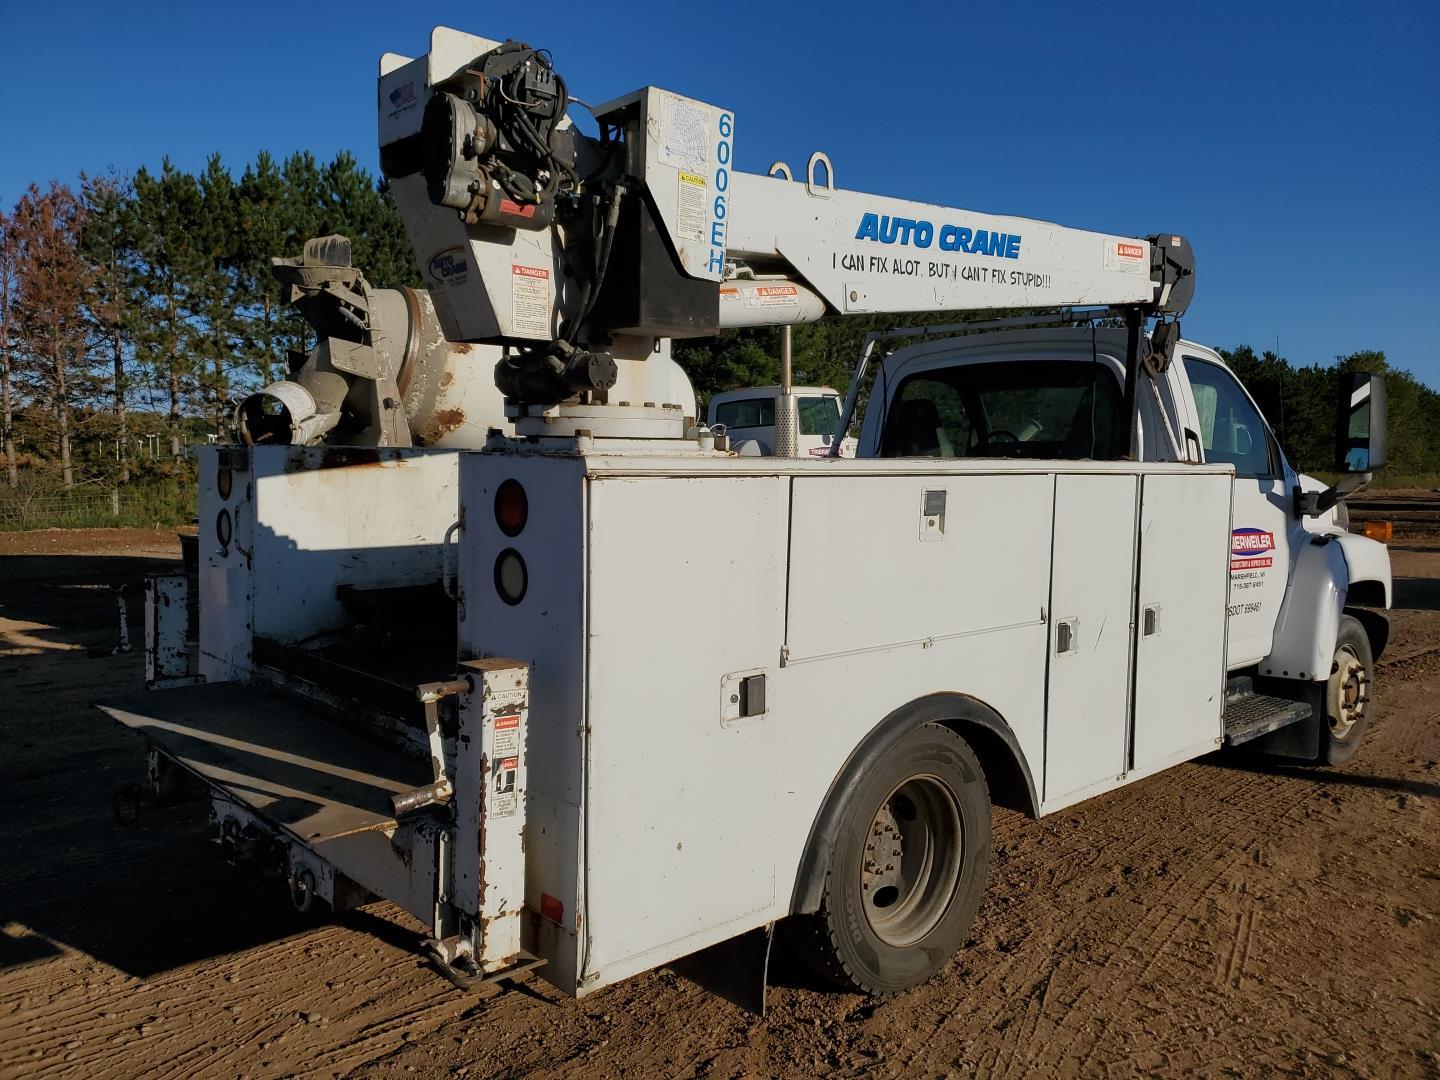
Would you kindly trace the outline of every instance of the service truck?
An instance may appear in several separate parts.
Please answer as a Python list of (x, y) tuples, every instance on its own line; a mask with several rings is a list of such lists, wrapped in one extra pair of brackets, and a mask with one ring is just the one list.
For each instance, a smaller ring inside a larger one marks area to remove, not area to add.
[[(147, 692), (103, 706), (150, 744), (148, 779), (116, 795), (122, 817), (201, 785), (227, 856), (282, 879), (300, 908), (390, 899), (427, 927), (430, 959), (456, 983), (503, 978), (527, 969), (576, 996), (704, 950), (760, 1001), (773, 929), (837, 984), (885, 996), (927, 980), (962, 946), (986, 882), (994, 804), (1041, 816), (1233, 743), (1317, 765), (1345, 760), (1365, 734), (1391, 582), (1385, 548), (1339, 526), (1336, 507), (1383, 459), (1383, 383), (1350, 376), (1336, 401), (1342, 484), (1321, 490), (1296, 475), (1249, 395), (1214, 352), (1181, 339), (1178, 322), (1196, 286), (1191, 245), (1178, 234), (1113, 235), (840, 189), (818, 154), (798, 181), (779, 163), (764, 177), (734, 170), (735, 114), (654, 86), (594, 107), (598, 136), (575, 129), (567, 86), (545, 50), (438, 28), (425, 56), (382, 56), (378, 86), (380, 162), (428, 288), (373, 289), (339, 237), (319, 238), (275, 270), (316, 333), (316, 347), (237, 411), (242, 442), (200, 450), (200, 553), (195, 573), (152, 578), (147, 597)], [(930, 327), (869, 335), (826, 457), (739, 455), (703, 423), (669, 342), (733, 326), (786, 325), (829, 315), (1009, 309), (1025, 328)], [(858, 417), (858, 455), (838, 454)]]

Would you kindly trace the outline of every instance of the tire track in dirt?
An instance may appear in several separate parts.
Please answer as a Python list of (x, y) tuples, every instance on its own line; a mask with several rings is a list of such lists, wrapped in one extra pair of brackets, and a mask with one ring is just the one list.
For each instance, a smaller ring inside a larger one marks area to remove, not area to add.
[[(1005, 987), (1029, 981), (1025, 1016), (1006, 1024), (1000, 1041), (981, 1062), (983, 1069), (999, 1076), (1059, 1066), (1067, 1052), (1075, 1050), (1083, 1067), (1106, 1033), (1082, 1031), (1088, 1011), (1144, 985), (1160, 962), (1171, 960), (1175, 938), (1198, 921), (1197, 912), (1261, 841), (1319, 795), (1307, 786), (1277, 785), (1275, 777), (1261, 773), (1244, 773), (1201, 763), (1181, 766), (1127, 787), (1061, 816), (1054, 826), (1075, 838), (1053, 851), (1045, 841), (1031, 847), (1029, 859), (1008, 864), (1004, 879), (991, 881), (991, 893), (1006, 891), (1006, 885), (1032, 880), (1039, 863), (1072, 866), (1072, 856), (1091, 847), (1101, 832), (1105, 850), (1123, 850), (1126, 864), (1137, 867), (1161, 854), (1173, 854), (1163, 887), (1143, 892), (1144, 915), (1122, 939), (1112, 943), (1103, 964), (1115, 958), (1145, 959), (1140, 972), (1096, 985), (1093, 979), (1081, 984), (1074, 996), (1064, 996), (1073, 965), (1066, 959), (1084, 932), (1084, 911), (1074, 912), (1081, 925), (1049, 936), (1038, 949), (1034, 941), (1025, 942), (1032, 959), (1024, 968), (1011, 960), (997, 965), (978, 985), (959, 988), (959, 994), (989, 1002), (989, 1008), (944, 1010), (938, 1023), (914, 1050), (892, 1063), (896, 1076), (910, 1070), (926, 1047), (944, 1036), (975, 1037), (1010, 1011)], [(1221, 842), (1199, 858), (1186, 858), (1172, 833), (1148, 827), (1167, 810), (1174, 812), (1198, 801), (1206, 811), (1204, 834)], [(1039, 1055), (1029, 1052), (1043, 1024), (1050, 1033)], [(1047, 1015), (1051, 1002), (1065, 1011), (1058, 1018)], [(1043, 904), (1048, 901), (1031, 893), (1028, 901)], [(1066, 885), (1082, 876), (1075, 873), (1062, 881)]]

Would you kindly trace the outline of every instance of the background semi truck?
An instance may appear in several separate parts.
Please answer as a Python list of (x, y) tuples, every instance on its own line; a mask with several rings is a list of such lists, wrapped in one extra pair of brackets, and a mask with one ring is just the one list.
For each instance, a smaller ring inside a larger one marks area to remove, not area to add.
[[(1122, 237), (840, 190), (810, 167), (804, 181), (734, 172), (731, 113), (651, 86), (595, 108), (600, 137), (581, 136), (564, 115), (568, 92), (545, 52), (437, 28), (426, 56), (380, 60), (380, 156), (429, 289), (372, 290), (340, 237), (317, 240), (276, 268), (318, 339), (302, 366), (240, 407), (244, 445), (201, 449), (200, 556), (196, 575), (154, 578), (147, 600), (147, 693), (104, 706), (150, 744), (150, 779), (118, 799), (124, 814), (200, 782), (228, 856), (281, 877), (300, 907), (389, 898), (427, 926), (430, 958), (454, 982), (503, 978), (529, 968), (574, 995), (722, 944), (760, 1002), (772, 930), (782, 924), (802, 955), (837, 983), (884, 996), (925, 980), (962, 945), (987, 878), (992, 804), (1039, 816), (1232, 743), (1317, 764), (1344, 760), (1362, 740), (1391, 581), (1385, 548), (1338, 528), (1334, 507), (1384, 460), (1384, 383), (1358, 375), (1337, 390), (1337, 462), (1347, 480), (1323, 491), (1291, 470), (1253, 401), (1215, 354), (1179, 335), (1196, 280), (1189, 244), (1175, 234)], [(688, 380), (668, 352), (671, 338), (853, 313), (1014, 308), (1025, 327), (931, 327), (869, 335), (825, 457), (736, 455), (698, 418)], [(858, 415), (857, 456), (839, 455)]]

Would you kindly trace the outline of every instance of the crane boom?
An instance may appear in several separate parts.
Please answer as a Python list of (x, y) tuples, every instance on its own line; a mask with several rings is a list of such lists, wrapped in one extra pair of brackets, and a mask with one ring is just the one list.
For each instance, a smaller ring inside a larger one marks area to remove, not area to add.
[(803, 180), (734, 171), (734, 112), (651, 86), (594, 108), (600, 136), (585, 136), (569, 121), (567, 87), (544, 51), (437, 27), (428, 54), (415, 60), (389, 53), (381, 60), (378, 102), (382, 164), (448, 339), (508, 346), (496, 383), (521, 413), (572, 399), (601, 400), (615, 382), (617, 365), (645, 360), (658, 338), (706, 335), (726, 326), (795, 323), (837, 314), (1033, 309), (1078, 305), (1136, 307), (1148, 314), (1179, 314), (1194, 289), (1189, 245), (1179, 236), (1126, 237), (838, 189), (818, 178), (815, 158)]

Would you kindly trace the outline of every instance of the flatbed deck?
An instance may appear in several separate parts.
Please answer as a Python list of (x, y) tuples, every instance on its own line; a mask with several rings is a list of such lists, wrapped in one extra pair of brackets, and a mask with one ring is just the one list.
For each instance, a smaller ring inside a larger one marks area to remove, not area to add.
[(381, 744), (263, 689), (234, 683), (218, 683), (160, 691), (100, 704), (103, 712), (138, 733), (163, 754), (309, 846), (357, 833), (388, 829), (396, 825), (391, 797), (432, 781), (427, 762)]

